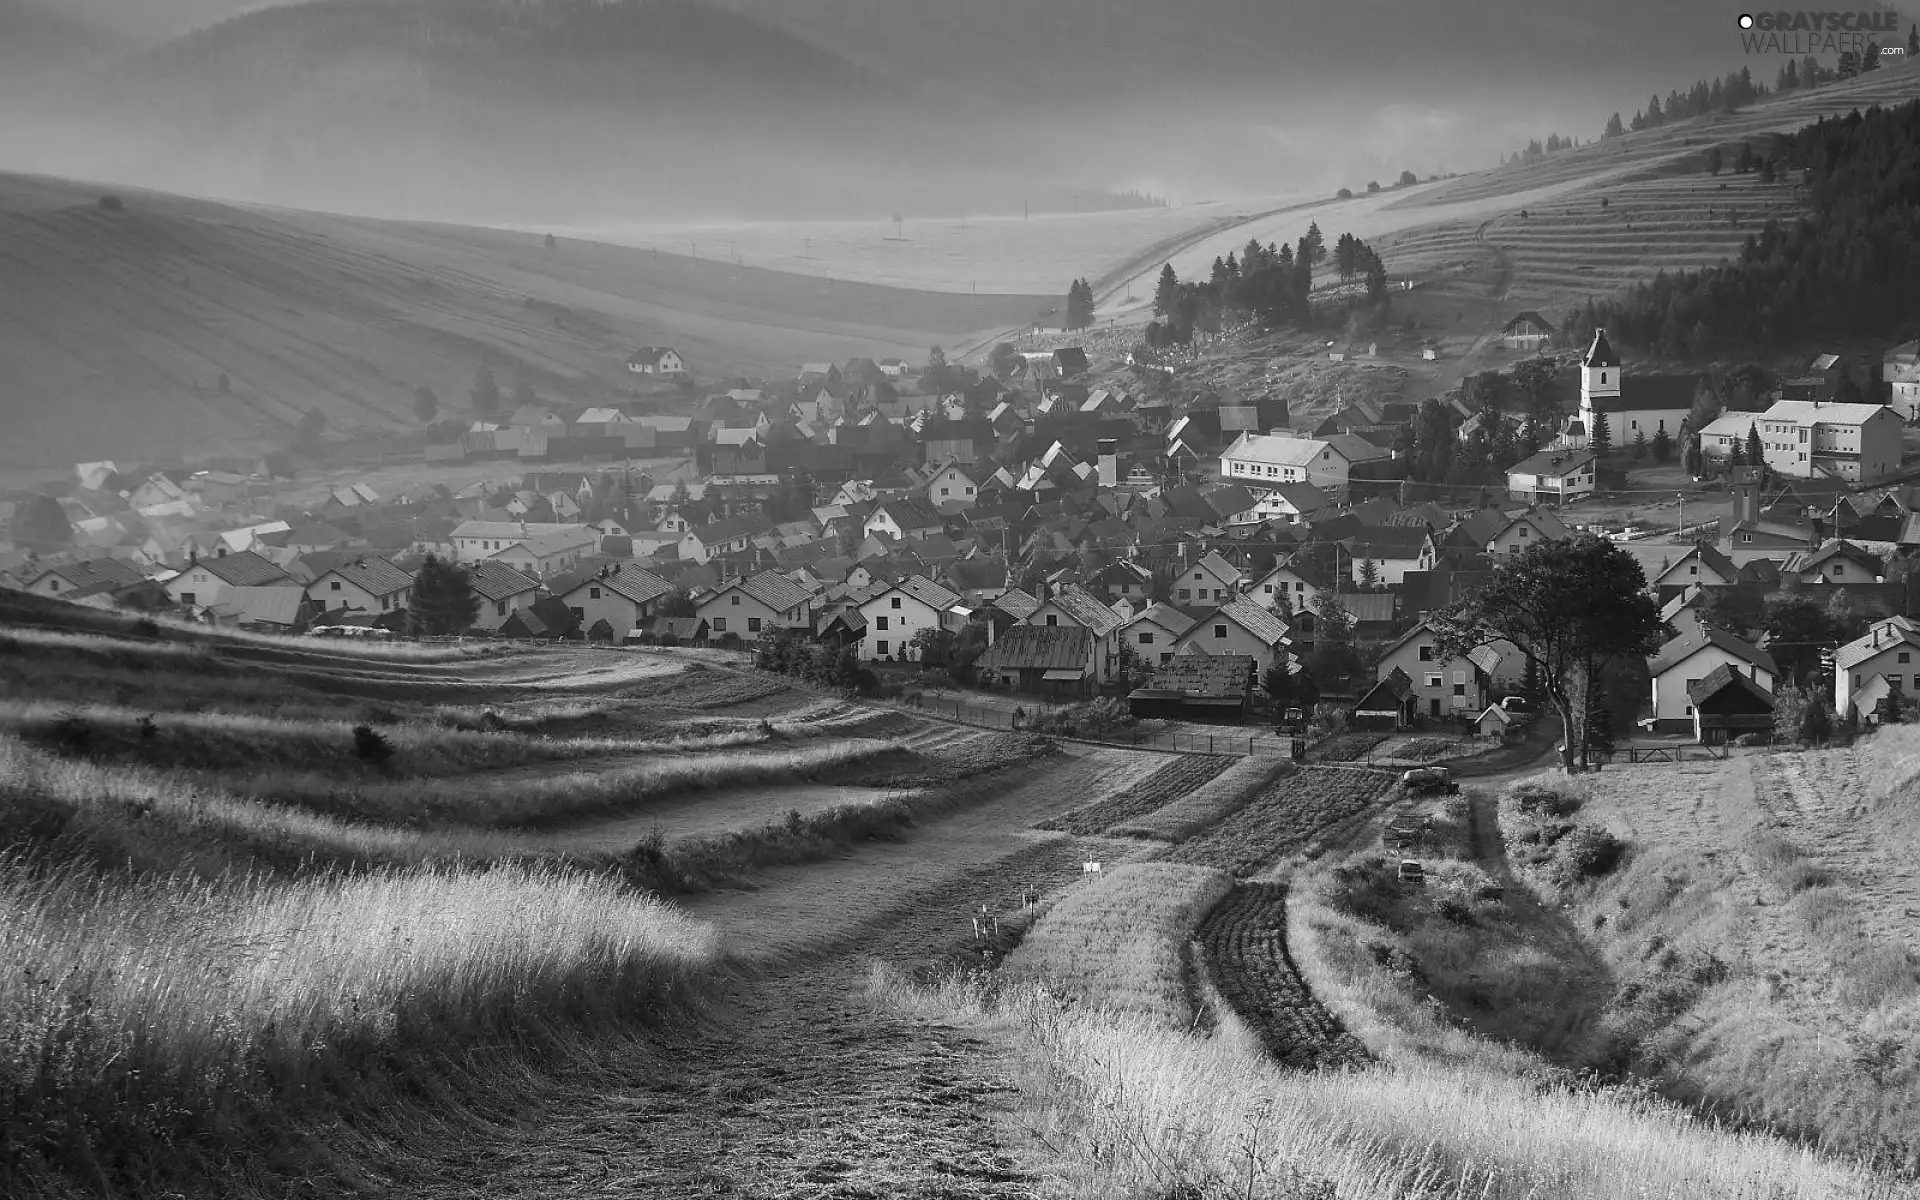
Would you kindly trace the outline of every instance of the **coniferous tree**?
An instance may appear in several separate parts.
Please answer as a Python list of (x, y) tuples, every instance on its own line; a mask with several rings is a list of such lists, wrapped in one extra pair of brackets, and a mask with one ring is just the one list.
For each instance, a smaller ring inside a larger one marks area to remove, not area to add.
[(471, 627), (478, 615), (481, 603), (479, 595), (472, 590), (469, 571), (457, 563), (428, 554), (413, 582), (410, 613), (413, 622), (420, 631), (432, 635), (449, 635), (461, 633)]
[(1672, 455), (1672, 439), (1663, 426), (1657, 430), (1649, 444), (1654, 461), (1664, 464), (1670, 460)]
[(1178, 309), (1180, 282), (1172, 266), (1168, 263), (1164, 265), (1157, 284), (1153, 310), (1155, 316), (1164, 318), (1173, 316)]
[(1603, 137), (1611, 138), (1621, 136), (1624, 132), (1620, 115), (1617, 111), (1610, 116), (1606, 123), (1603, 133)]
[(1588, 433), (1589, 447), (1595, 454), (1605, 456), (1611, 448), (1611, 434), (1609, 416), (1605, 411), (1595, 411), (1592, 426)]
[(437, 415), (439, 403), (437, 396), (429, 385), (421, 384), (414, 389), (414, 412), (419, 421), (424, 424), (431, 424)]
[(475, 413), (483, 417), (489, 417), (498, 413), (501, 406), (501, 392), (491, 368), (485, 364), (478, 368), (474, 385), (471, 392), (472, 407)]
[(1648, 439), (1644, 430), (1637, 430), (1634, 437), (1631, 450), (1632, 457), (1637, 460), (1645, 460), (1648, 450)]
[(1920, 24), (1910, 25), (1909, 36), (1907, 40), (1907, 52), (1910, 57), (1920, 59)]
[(72, 543), (73, 527), (57, 498), (42, 494), (21, 503), (14, 519), (15, 538), (34, 550), (62, 548)]
[(1324, 245), (1324, 238), (1315, 220), (1310, 225), (1305, 239), (1310, 251), (1307, 261), (1311, 264), (1316, 264), (1323, 260), (1326, 253)]
[(1751, 424), (1746, 440), (1746, 454), (1748, 465), (1760, 466), (1765, 464), (1764, 447), (1762, 439), (1757, 430), (1757, 424)]

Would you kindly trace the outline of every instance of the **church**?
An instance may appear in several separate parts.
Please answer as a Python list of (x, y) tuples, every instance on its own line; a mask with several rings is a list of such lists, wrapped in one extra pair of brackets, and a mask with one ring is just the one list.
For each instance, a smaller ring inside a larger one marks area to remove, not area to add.
[(1698, 384), (1698, 375), (1653, 375), (1628, 377), (1624, 374), (1619, 357), (1608, 342), (1604, 329), (1596, 329), (1593, 341), (1583, 359), (1581, 369), (1580, 430), (1590, 438), (1597, 414), (1606, 413), (1610, 447), (1620, 448), (1632, 445), (1642, 433), (1649, 442), (1662, 429), (1677, 445), (1682, 437), (1682, 425), (1689, 413)]

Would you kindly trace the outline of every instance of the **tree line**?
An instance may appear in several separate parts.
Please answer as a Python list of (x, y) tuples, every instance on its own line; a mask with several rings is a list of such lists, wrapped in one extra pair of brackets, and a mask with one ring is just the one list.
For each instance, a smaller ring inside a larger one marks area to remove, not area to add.
[(1619, 298), (1589, 303), (1577, 317), (1576, 335), (1604, 325), (1615, 344), (1658, 357), (1705, 357), (1774, 348), (1784, 340), (1816, 336), (1885, 337), (1905, 333), (1920, 305), (1920, 130), (1920, 101), (1889, 109), (1873, 108), (1819, 121), (1782, 140), (1777, 156), (1787, 169), (1799, 171), (1809, 191), (1810, 215), (1787, 224), (1772, 220), (1756, 235), (1749, 235), (1737, 260), (1697, 270), (1661, 273)]
[[(1697, 81), (1685, 94), (1672, 90), (1663, 104), (1657, 93), (1651, 96), (1646, 107), (1636, 112), (1631, 120), (1624, 125), (1618, 112), (1612, 113), (1605, 126), (1602, 137), (1618, 137), (1628, 130), (1637, 131), (1662, 127), (1667, 124), (1717, 112), (1730, 112), (1749, 105), (1768, 93), (1767, 87), (1752, 80), (1749, 68), (1743, 67), (1719, 79)], [(1808, 62), (1818, 65), (1810, 56)]]
[[(1330, 256), (1316, 221), (1295, 245), (1261, 245), (1255, 238), (1238, 253), (1215, 259), (1208, 280), (1182, 282), (1170, 264), (1163, 266), (1154, 297), (1155, 320), (1147, 329), (1147, 345), (1185, 344), (1195, 331), (1216, 332), (1225, 316), (1250, 316), (1270, 326), (1311, 324), (1311, 294), (1315, 267)], [(1377, 309), (1387, 304), (1387, 278), (1383, 260), (1368, 244), (1348, 233), (1342, 234), (1331, 251), (1333, 266), (1343, 282), (1365, 278), (1367, 303)]]

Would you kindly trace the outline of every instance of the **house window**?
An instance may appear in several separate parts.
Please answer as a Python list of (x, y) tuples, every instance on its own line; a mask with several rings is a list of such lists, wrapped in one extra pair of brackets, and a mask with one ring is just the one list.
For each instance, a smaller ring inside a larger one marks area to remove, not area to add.
[(597, 600), (602, 598), (601, 588), (592, 586), (589, 590), (590, 598)]
[(1161, 652), (1160, 657), (1160, 661), (1163, 665), (1169, 662), (1173, 656), (1173, 652), (1167, 651), (1169, 652)]
[(495, 607), (497, 616), (505, 616), (507, 611), (507, 604), (505, 600), (496, 602)]
[(1862, 677), (1858, 672), (1852, 675), (1852, 688), (1859, 689), (1862, 684)]
[(585, 619), (583, 609), (576, 607), (570, 607), (569, 610), (574, 619), (577, 621)]
[(1430, 673), (1425, 676), (1425, 687), (1432, 689), (1437, 689), (1444, 686), (1443, 676), (1436, 673)]
[(1202, 581), (1204, 577), (1203, 573), (1197, 571), (1194, 576), (1194, 581)]
[(1464, 697), (1466, 693), (1466, 685), (1457, 681), (1453, 686), (1453, 694), (1457, 697)]
[(180, 599), (183, 604), (192, 605), (196, 603), (196, 593), (192, 592), (181, 592)]
[(1429, 662), (1433, 660), (1433, 646), (1422, 644), (1418, 649), (1419, 661), (1425, 662)]
[(940, 492), (941, 496), (946, 496), (950, 495), (950, 489), (946, 487), (941, 487)]
[(1153, 644), (1153, 636), (1151, 632), (1142, 632), (1138, 634), (1138, 644), (1145, 646)]
[(726, 631), (726, 618), (722, 617), (717, 617), (713, 619), (711, 626), (712, 631), (718, 633)]
[(1900, 652), (1897, 661), (1902, 664), (1907, 664), (1910, 660), (1910, 656), (1909, 652)]
[(1057, 615), (1052, 614), (1048, 614), (1046, 618), (1046, 624), (1049, 626), (1058, 626), (1058, 620)]
[(342, 582), (337, 580), (330, 582), (330, 591), (338, 592), (342, 590)]
[(1215, 624), (1213, 628), (1214, 636), (1218, 639), (1223, 639), (1227, 637), (1228, 628), (1226, 624)]
[(890, 607), (895, 610), (902, 608), (902, 600), (898, 597), (891, 598)]
[(758, 617), (750, 617), (748, 620), (748, 632), (760, 632), (762, 624), (762, 618)]
[(888, 617), (884, 615), (877, 615), (875, 621), (875, 626), (876, 630), (884, 631), (888, 629)]
[(876, 642), (876, 653), (880, 656), (884, 656), (888, 654), (889, 641), (883, 639)]
[(1179, 599), (1186, 601), (1191, 599), (1191, 589), (1185, 588), (1181, 588), (1178, 593)]

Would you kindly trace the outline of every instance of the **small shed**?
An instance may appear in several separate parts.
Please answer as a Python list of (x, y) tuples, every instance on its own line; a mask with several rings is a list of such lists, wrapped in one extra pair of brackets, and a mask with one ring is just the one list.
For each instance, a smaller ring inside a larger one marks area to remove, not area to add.
[(1136, 718), (1163, 718), (1222, 723), (1240, 723), (1250, 706), (1256, 668), (1254, 656), (1235, 654), (1182, 654), (1177, 654), (1156, 670), (1146, 685), (1128, 694), (1129, 709)]
[(1498, 740), (1520, 732), (1523, 726), (1521, 718), (1496, 704), (1487, 707), (1473, 722), (1473, 732), (1476, 737)]
[(975, 664), (979, 676), (1022, 691), (1055, 696), (1084, 698), (1092, 693), (1095, 645), (1093, 631), (1080, 626), (1016, 625), (1005, 631)]
[(1775, 712), (1773, 696), (1750, 677), (1736, 671), (1731, 663), (1723, 663), (1686, 690), (1693, 708), (1696, 740), (1705, 745), (1722, 745), (1743, 734), (1771, 732)]
[(1395, 667), (1358, 700), (1350, 715), (1350, 726), (1357, 730), (1392, 731), (1409, 727), (1416, 716), (1417, 700), (1411, 679), (1402, 669)]

